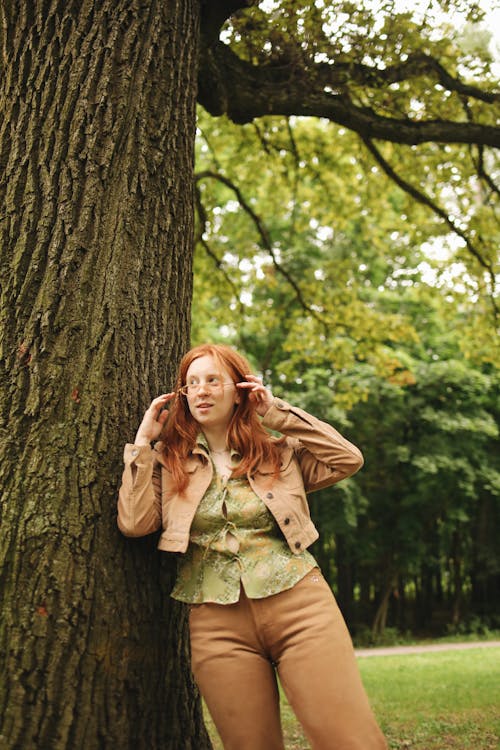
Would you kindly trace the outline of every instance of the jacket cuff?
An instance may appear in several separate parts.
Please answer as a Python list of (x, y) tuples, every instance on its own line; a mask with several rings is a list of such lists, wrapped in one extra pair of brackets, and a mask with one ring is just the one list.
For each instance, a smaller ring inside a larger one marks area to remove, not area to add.
[(151, 463), (152, 459), (152, 448), (148, 445), (144, 445), (126, 444), (124, 450), (123, 458), (125, 465), (145, 466)]

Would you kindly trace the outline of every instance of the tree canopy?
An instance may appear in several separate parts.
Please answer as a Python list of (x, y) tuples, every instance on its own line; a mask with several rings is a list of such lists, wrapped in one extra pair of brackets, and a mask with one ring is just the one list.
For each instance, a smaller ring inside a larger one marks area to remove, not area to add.
[(279, 2), (223, 2), (206, 4), (203, 18), (198, 100), (211, 115), (224, 115), (236, 124), (253, 122), (256, 131), (265, 116), (313, 116), (337, 126), (323, 129), (321, 154), (344, 152), (342, 134), (348, 129), (359, 141), (350, 148), (363, 151), (372, 163), (412, 199), (434, 213), (445, 232), (455, 233), (457, 246), (484, 291), (494, 300), (498, 270), (498, 168), (500, 98), (490, 37), (480, 3), (437, 2), (432, 5), (364, 2), (310, 3), (283, 0)]

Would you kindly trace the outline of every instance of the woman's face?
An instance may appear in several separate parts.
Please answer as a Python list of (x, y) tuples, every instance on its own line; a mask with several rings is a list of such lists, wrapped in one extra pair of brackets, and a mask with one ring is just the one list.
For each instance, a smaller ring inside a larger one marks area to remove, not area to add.
[(225, 433), (234, 412), (235, 404), (239, 403), (240, 395), (228, 370), (210, 355), (204, 355), (194, 360), (189, 367), (186, 374), (186, 385), (190, 387), (186, 396), (190, 413), (202, 429), (219, 430)]

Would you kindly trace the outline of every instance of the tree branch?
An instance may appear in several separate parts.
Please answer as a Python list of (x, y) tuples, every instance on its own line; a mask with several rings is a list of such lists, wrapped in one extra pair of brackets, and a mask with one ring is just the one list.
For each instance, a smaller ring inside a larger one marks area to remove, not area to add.
[(294, 291), (297, 299), (303, 310), (309, 314), (321, 323), (325, 323), (324, 322), (318, 312), (308, 305), (305, 300), (298, 284), (289, 273), (279, 262), (273, 247), (272, 242), (266, 227), (260, 218), (245, 199), (240, 190), (234, 183), (222, 174), (206, 170), (196, 174), (195, 177), (196, 182), (207, 178), (214, 179), (220, 182), (230, 189), (236, 196), (238, 201), (243, 209), (251, 219), (255, 226), (261, 241), (262, 247), (269, 253), (276, 271), (282, 275), (290, 285)]
[(211, 44), (218, 40), (220, 30), (225, 21), (236, 12), (244, 8), (257, 4), (259, 0), (202, 0), (201, 21), (201, 26), (204, 38), (206, 43)]
[(480, 179), (483, 180), (490, 190), (493, 195), (500, 196), (500, 191), (498, 187), (495, 183), (493, 179), (486, 171), (484, 163), (484, 149), (481, 145), (478, 148), (478, 156), (477, 160), (472, 157), (476, 167), (477, 173)]
[(457, 77), (452, 76), (435, 58), (430, 55), (422, 53), (414, 53), (405, 61), (399, 64), (382, 68), (378, 68), (352, 62), (336, 62), (334, 66), (323, 63), (317, 66), (326, 78), (331, 77), (333, 67), (333, 72), (340, 85), (343, 79), (344, 83), (354, 82), (360, 85), (365, 85), (374, 88), (384, 88), (388, 85), (423, 76), (436, 79), (446, 89), (468, 97), (488, 103), (500, 102), (500, 93), (496, 91), (484, 91), (476, 86), (465, 84)]
[(491, 293), (490, 298), (496, 318), (499, 312), (494, 296), (496, 287), (496, 278), (494, 270), (490, 263), (486, 261), (467, 235), (450, 219), (446, 211), (440, 207), (424, 193), (398, 175), (385, 159), (373, 143), (367, 139), (363, 139), (364, 144), (388, 177), (392, 180), (415, 200), (420, 203), (428, 207), (447, 224), (452, 231), (463, 239), (469, 252), (486, 272), (489, 278), (491, 287)]
[(214, 263), (216, 267), (222, 274), (226, 282), (231, 289), (237, 303), (240, 309), (240, 315), (244, 315), (243, 306), (240, 297), (240, 290), (227, 272), (222, 261), (212, 249), (207, 241), (203, 237), (206, 228), (208, 224), (208, 218), (201, 199), (201, 195), (197, 185), (195, 188), (195, 201), (200, 228), (195, 237), (195, 244), (199, 243), (204, 249), (206, 253)]
[(349, 82), (380, 88), (388, 83), (423, 74), (437, 74), (441, 84), (463, 96), (470, 96), (491, 103), (500, 101), (500, 93), (484, 92), (476, 87), (467, 86), (447, 73), (439, 63), (426, 55), (415, 55), (404, 64), (383, 70), (350, 63), (318, 64), (306, 62), (298, 54), (257, 66), (239, 58), (228, 46), (220, 42), (210, 45), (204, 44), (202, 39), (198, 100), (214, 116), (225, 114), (236, 123), (246, 123), (265, 115), (298, 115), (323, 117), (356, 132), (364, 139), (377, 139), (413, 145), (424, 142), (463, 143), (500, 147), (500, 127), (469, 122), (458, 122), (443, 120), (413, 120), (407, 117), (391, 118), (378, 113), (371, 108), (359, 106), (352, 101), (347, 86)]

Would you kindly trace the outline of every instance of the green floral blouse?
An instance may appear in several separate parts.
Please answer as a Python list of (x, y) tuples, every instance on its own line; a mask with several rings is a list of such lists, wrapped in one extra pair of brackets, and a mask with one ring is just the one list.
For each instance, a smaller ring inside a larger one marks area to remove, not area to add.
[(289, 589), (318, 564), (307, 550), (298, 555), (292, 554), (274, 518), (263, 502), (254, 492), (245, 478), (230, 478), (224, 481), (214, 470), (214, 477), (199, 505), (190, 530), (190, 541), (187, 551), (180, 559), (176, 582), (171, 594), (173, 598), (190, 603), (216, 602), (222, 604), (236, 603), (239, 599), (241, 583), (248, 598), (262, 598)]

